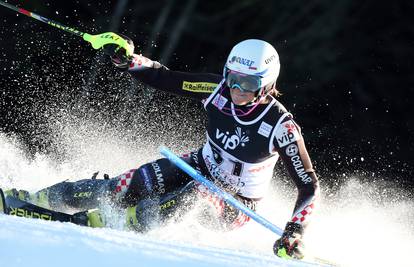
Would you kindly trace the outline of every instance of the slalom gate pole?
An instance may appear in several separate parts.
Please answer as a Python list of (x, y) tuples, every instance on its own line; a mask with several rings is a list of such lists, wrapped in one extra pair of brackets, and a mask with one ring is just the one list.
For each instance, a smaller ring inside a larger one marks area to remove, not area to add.
[(60, 29), (77, 36), (82, 37), (86, 41), (90, 43), (94, 49), (98, 49), (102, 48), (105, 44), (115, 44), (125, 49), (128, 56), (132, 56), (134, 48), (124, 39), (120, 36), (114, 33), (110, 32), (94, 35), (82, 32), (78, 30), (64, 25), (60, 23), (50, 19), (41, 16), (37, 14), (24, 9), (16, 7), (10, 4), (0, 0), (0, 5), (32, 18), (47, 24), (56, 28)]
[(242, 204), (230, 194), (222, 190), (198, 172), (188, 164), (180, 158), (174, 154), (165, 147), (160, 147), (160, 153), (166, 157), (178, 167), (188, 174), (195, 180), (207, 187), (210, 191), (214, 193), (225, 201), (230, 205), (236, 208), (263, 226), (280, 236), (283, 234), (283, 230), (270, 222), (247, 207)]

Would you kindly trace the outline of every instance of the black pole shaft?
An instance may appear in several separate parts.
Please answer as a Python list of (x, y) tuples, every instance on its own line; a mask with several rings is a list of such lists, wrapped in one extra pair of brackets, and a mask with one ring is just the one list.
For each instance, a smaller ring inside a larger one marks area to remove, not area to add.
[(73, 28), (71, 28), (53, 20), (43, 17), (35, 13), (26, 10), (22, 8), (18, 8), (14, 6), (3, 1), (0, 1), (0, 5), (15, 11), (19, 13), (35, 19), (52, 26), (56, 28), (58, 28), (67, 32), (78, 36), (83, 37), (84, 33)]

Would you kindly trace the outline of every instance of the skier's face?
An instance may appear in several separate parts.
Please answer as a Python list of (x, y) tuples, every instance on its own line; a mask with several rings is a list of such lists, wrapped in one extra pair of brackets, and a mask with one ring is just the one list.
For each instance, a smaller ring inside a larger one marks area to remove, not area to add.
[(232, 101), (235, 105), (239, 105), (241, 106), (245, 105), (249, 103), (255, 99), (255, 93), (246, 91), (242, 92), (242, 91), (236, 88), (231, 88), (230, 91)]

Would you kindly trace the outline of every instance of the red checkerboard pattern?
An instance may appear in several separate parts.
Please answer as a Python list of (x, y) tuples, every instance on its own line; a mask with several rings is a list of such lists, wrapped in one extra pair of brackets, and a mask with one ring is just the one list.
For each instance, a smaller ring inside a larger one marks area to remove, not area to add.
[(118, 182), (115, 191), (115, 193), (117, 196), (124, 195), (126, 191), (127, 191), (131, 181), (133, 174), (134, 173), (136, 169), (132, 169), (120, 175), (116, 178), (118, 178)]
[(312, 212), (314, 208), (314, 203), (312, 203), (308, 205), (303, 209), (295, 214), (292, 219), (292, 222), (296, 222), (301, 223), (305, 221), (310, 215)]
[(207, 187), (202, 184), (198, 183), (197, 183), (196, 187), (197, 191), (201, 197), (212, 203), (216, 210), (217, 210), (218, 214), (222, 214), (224, 210), (225, 202), (220, 198), (210, 192)]
[[(211, 203), (215, 208), (218, 214), (221, 215), (224, 213), (225, 206), (227, 205), (224, 200), (220, 198), (214, 194), (209, 191), (207, 187), (199, 183), (197, 183), (196, 188), (199, 195)], [(235, 229), (239, 228), (244, 225), (244, 224), (250, 220), (250, 218), (240, 211), (239, 213), (235, 220), (227, 227), (230, 229)]]
[(233, 230), (241, 227), (250, 220), (250, 217), (241, 212), (240, 212), (236, 218), (235, 220), (229, 228)]

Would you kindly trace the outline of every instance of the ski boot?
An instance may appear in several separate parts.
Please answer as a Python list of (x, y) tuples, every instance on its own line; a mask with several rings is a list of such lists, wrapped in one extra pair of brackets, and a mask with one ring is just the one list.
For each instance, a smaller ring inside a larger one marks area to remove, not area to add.
[(126, 219), (124, 227), (128, 230), (131, 230), (143, 233), (148, 231), (159, 226), (160, 222), (160, 212), (161, 208), (159, 200), (154, 200), (146, 199), (138, 202), (138, 204), (134, 206), (127, 207), (126, 212)]
[(72, 215), (73, 219), (73, 223), (80, 225), (87, 226), (95, 228), (101, 228), (106, 226), (106, 222), (104, 217), (101, 213), (99, 209), (91, 209), (91, 210), (79, 212)]
[(28, 191), (24, 190), (18, 190), (14, 188), (4, 191), (4, 195), (7, 196), (11, 196), (21, 200), (24, 201), (28, 202), (41, 207), (49, 209), (50, 207), (48, 199), (48, 195), (46, 190), (42, 190), (34, 194), (30, 194)]
[(125, 230), (131, 230), (143, 233), (147, 232), (153, 229), (158, 228), (164, 224), (168, 221), (173, 218), (174, 213), (178, 207), (178, 200), (170, 197), (167, 197), (161, 200), (157, 199), (145, 199), (140, 201), (134, 206), (130, 206), (126, 208), (126, 218), (124, 226)]

